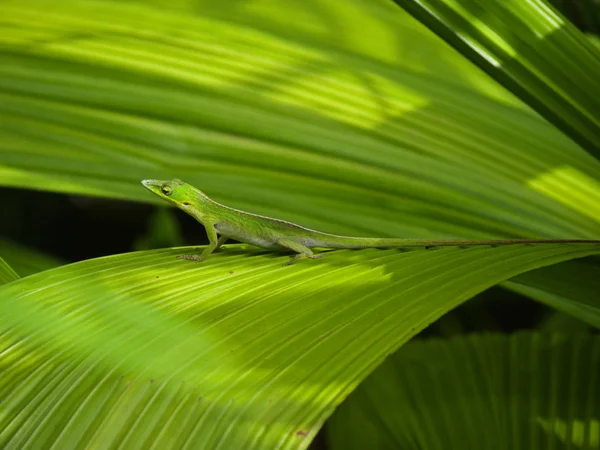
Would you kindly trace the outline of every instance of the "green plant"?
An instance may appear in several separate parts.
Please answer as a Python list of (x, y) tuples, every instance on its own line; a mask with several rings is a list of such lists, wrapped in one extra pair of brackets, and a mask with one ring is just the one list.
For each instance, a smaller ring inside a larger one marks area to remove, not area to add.
[[(422, 18), (421, 2), (398, 2), (514, 91), (510, 93), (390, 1), (148, 1), (144, 2), (7, 0), (0, 4), (0, 185), (148, 202), (157, 201), (138, 184), (142, 178), (182, 178), (229, 205), (340, 234), (433, 238), (535, 237), (598, 238), (600, 199), (598, 148), (598, 49), (542, 2), (431, 2)], [(535, 299), (598, 327), (597, 248), (586, 245), (420, 251), (339, 251), (319, 261), (283, 269), (281, 257), (235, 245), (200, 266), (176, 260), (177, 249), (143, 251), (78, 262), (17, 279), (8, 265), (1, 260), (0, 316), (3, 329), (0, 441), (6, 448), (285, 448), (305, 448), (337, 405), (391, 353), (432, 322), (477, 293), (498, 283)], [(597, 448), (597, 403), (590, 373), (597, 373), (598, 339), (570, 337), (565, 347), (542, 344), (558, 340), (534, 332), (522, 338), (473, 336), (471, 352), (458, 350), (463, 338), (438, 344), (476, 368), (476, 355), (532, 349), (533, 361), (558, 361), (545, 372), (516, 371), (514, 358), (505, 357), (497, 368), (525, 383), (562, 370), (583, 389), (592, 389), (588, 400), (574, 396), (561, 397), (542, 413), (536, 396), (494, 405), (515, 431), (515, 442), (541, 445), (556, 437), (561, 443)], [(440, 445), (449, 413), (441, 417), (422, 412), (432, 444), (399, 432), (392, 440), (399, 446)], [(564, 347), (590, 354), (584, 370), (570, 363)], [(342, 408), (329, 436), (334, 449), (345, 424)], [(469, 437), (471, 448), (483, 448), (481, 442), (506, 442), (476, 433)], [(439, 390), (439, 403), (454, 401), (450, 387)], [(413, 393), (429, 389), (414, 371)], [(384, 416), (415, 421), (416, 414), (405, 411)], [(385, 436), (376, 420), (369, 423), (371, 436)], [(358, 398), (346, 413), (365, 414)], [(412, 353), (434, 343), (414, 343), (404, 347)], [(478, 387), (487, 381), (485, 369), (472, 379)], [(485, 409), (487, 390), (472, 398)], [(387, 365), (411, 356), (400, 351)], [(386, 382), (399, 388), (392, 373)], [(368, 405), (381, 412), (380, 401)]]

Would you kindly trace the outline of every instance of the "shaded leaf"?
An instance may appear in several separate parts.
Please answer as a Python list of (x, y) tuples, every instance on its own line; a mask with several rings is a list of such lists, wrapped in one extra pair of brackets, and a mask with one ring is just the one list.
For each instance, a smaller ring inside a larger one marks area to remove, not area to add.
[(550, 0), (550, 3), (554, 6), (576, 26), (583, 32), (592, 33), (596, 35), (600, 35), (600, 11), (596, 0), (579, 0), (575, 1), (561, 0)]
[(542, 321), (538, 327), (540, 331), (549, 332), (560, 332), (565, 334), (572, 333), (590, 332), (594, 328), (585, 322), (565, 313), (559, 311), (555, 311), (550, 314)]
[(55, 257), (45, 254), (26, 246), (21, 245), (7, 239), (0, 239), (0, 256), (16, 270), (22, 276), (26, 276), (65, 264), (65, 262)]
[(5, 284), (20, 278), (19, 276), (9, 264), (7, 264), (0, 256), (0, 285)]
[(503, 450), (508, 448), (547, 449), (553, 448), (598, 449), (600, 445), (598, 386), (600, 370), (600, 337), (583, 334), (568, 336), (564, 335), (523, 332), (513, 335), (476, 335), (409, 343), (383, 363), (339, 408), (327, 424), (328, 438), (332, 449), (362, 449), (417, 448), (425, 450), (450, 448)]
[(542, 271), (531, 271), (505, 283), (504, 286), (514, 291), (535, 299), (551, 307), (574, 316), (600, 329), (600, 261), (596, 258), (589, 258), (581, 261), (571, 261), (567, 264), (561, 264), (549, 267)]

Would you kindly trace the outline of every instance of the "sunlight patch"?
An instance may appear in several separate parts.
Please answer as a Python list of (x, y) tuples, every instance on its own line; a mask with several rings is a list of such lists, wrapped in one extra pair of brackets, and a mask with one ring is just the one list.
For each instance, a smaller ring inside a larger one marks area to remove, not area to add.
[(392, 117), (397, 117), (409, 112), (420, 109), (429, 103), (428, 99), (408, 89), (400, 87), (366, 72), (344, 72), (333, 66), (325, 69), (320, 73), (307, 73), (290, 83), (281, 85), (266, 96), (272, 101), (283, 103), (310, 110), (341, 122), (365, 129), (375, 129)]
[(560, 28), (564, 24), (564, 20), (558, 16), (555, 12), (550, 9), (547, 4), (538, 0), (526, 0), (526, 3), (528, 3), (541, 15), (546, 19), (547, 23), (552, 26), (556, 28)]
[(578, 447), (587, 448), (597, 448), (600, 443), (600, 421), (596, 419), (585, 420), (575, 419), (568, 421), (561, 419), (543, 419), (538, 417), (537, 421), (546, 432), (554, 435), (559, 438), (562, 442), (572, 444)]
[(562, 166), (545, 173), (541, 174), (537, 177), (527, 181), (527, 185), (539, 192), (579, 212), (600, 222), (600, 183), (584, 173), (570, 166)]

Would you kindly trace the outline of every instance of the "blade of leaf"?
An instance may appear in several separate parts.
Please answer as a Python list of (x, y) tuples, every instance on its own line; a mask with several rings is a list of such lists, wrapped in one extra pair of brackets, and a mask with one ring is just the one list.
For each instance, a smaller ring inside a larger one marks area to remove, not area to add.
[(589, 92), (600, 92), (600, 80), (591, 74), (600, 73), (600, 52), (566, 19), (544, 0), (524, 2), (518, 0), (477, 2), (472, 0), (393, 0), (397, 4), (423, 23), (485, 71), (534, 108), (541, 114), (565, 132), (597, 158), (600, 158), (600, 102), (597, 97), (590, 98)]
[(0, 285), (4, 284), (9, 283), (20, 278), (18, 274), (14, 270), (4, 259), (0, 257)]
[(388, 359), (340, 406), (327, 425), (330, 448), (334, 450), (407, 448), (434, 449), (460, 448), (511, 449), (524, 448), (532, 450), (573, 448), (600, 449), (598, 388), (597, 375), (600, 371), (600, 338), (596, 336), (551, 334), (521, 332), (513, 335), (476, 335), (409, 343)]
[(539, 330), (545, 332), (558, 332), (566, 334), (589, 332), (593, 332), (593, 327), (585, 322), (576, 318), (572, 315), (567, 314), (559, 311), (557, 311), (548, 315), (539, 325)]
[(504, 286), (514, 291), (535, 299), (551, 307), (574, 316), (596, 327), (600, 328), (600, 275), (600, 263), (597, 258), (590, 258), (580, 261), (572, 261), (567, 264), (561, 264), (547, 268), (542, 271), (531, 271), (505, 283)]
[(21, 245), (9, 240), (0, 238), (0, 256), (20, 274), (24, 276), (47, 270), (66, 263), (55, 257), (45, 254), (26, 246)]
[(595, 0), (583, 0), (576, 2), (572, 2), (565, 0), (551, 0), (552, 5), (554, 6), (564, 15), (580, 30), (585, 33), (592, 33), (595, 35), (600, 35), (600, 11)]
[[(593, 237), (597, 235), (600, 164), (485, 79), (427, 31), (386, 2), (350, 1), (312, 10), (316, 23), (329, 24), (331, 15), (339, 17), (341, 30), (365, 30), (365, 22), (384, 31), (381, 41), (364, 49), (356, 42), (316, 36), (292, 18), (296, 2), (268, 13), (239, 11), (228, 18), (228, 1), (199, 17), (145, 7), (107, 2), (71, 2), (59, 5), (31, 1), (2, 3), (7, 20), (2, 31), (4, 64), (0, 72), (0, 89), (4, 151), (0, 152), (0, 162), (4, 167), (0, 181), (7, 185), (156, 201), (137, 186), (142, 178), (181, 177), (228, 204), (335, 232), (427, 237), (454, 236), (518, 236)], [(397, 58), (409, 45), (416, 53)]]
[[(258, 1), (252, 12), (226, 0), (198, 15), (113, 2), (73, 2), (7, 1), (2, 3), (0, 89), (0, 184), (150, 201), (158, 201), (139, 187), (139, 178), (181, 177), (234, 207), (283, 218), (335, 233), (414, 237), (598, 237), (600, 164), (477, 71), (390, 2), (350, 0), (346, 2), (313, 2), (308, 10), (303, 2), (290, 1), (273, 9)], [(367, 42), (353, 38), (368, 31), (379, 37)], [(310, 15), (310, 21), (296, 21), (299, 13)], [(318, 23), (323, 33), (314, 33)]]
[(89, 260), (42, 272), (0, 287), (0, 321), (7, 330), (1, 364), (8, 373), (0, 379), (3, 414), (0, 418), (0, 441), (4, 447), (29, 448), (69, 448), (77, 442), (80, 447), (203, 448), (305, 448), (336, 405), (391, 352), (438, 317), (485, 288), (521, 272), (573, 258), (600, 253), (600, 246), (587, 244), (549, 245), (403, 251), (366, 250), (328, 252), (322, 260), (284, 267), (287, 256), (279, 257), (236, 244), (200, 265), (174, 258), (185, 249), (140, 252)]

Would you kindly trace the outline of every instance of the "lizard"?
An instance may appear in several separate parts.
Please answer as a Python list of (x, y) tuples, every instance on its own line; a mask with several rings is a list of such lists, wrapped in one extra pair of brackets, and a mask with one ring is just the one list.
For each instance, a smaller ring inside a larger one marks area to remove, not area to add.
[(181, 255), (178, 258), (200, 262), (205, 260), (212, 252), (216, 251), (229, 239), (276, 251), (288, 251), (297, 253), (286, 264), (292, 264), (299, 259), (304, 258), (316, 259), (323, 255), (314, 255), (311, 249), (316, 248), (351, 249), (380, 248), (433, 248), (443, 246), (497, 246), (517, 244), (584, 243), (600, 244), (600, 240), (562, 239), (508, 239), (486, 240), (442, 240), (368, 237), (353, 237), (330, 234), (314, 230), (289, 222), (243, 211), (226, 206), (215, 201), (193, 186), (178, 179), (168, 180), (156, 180), (148, 179), (142, 181), (143, 186), (153, 193), (184, 211), (193, 217), (205, 227), (209, 243), (200, 254)]

